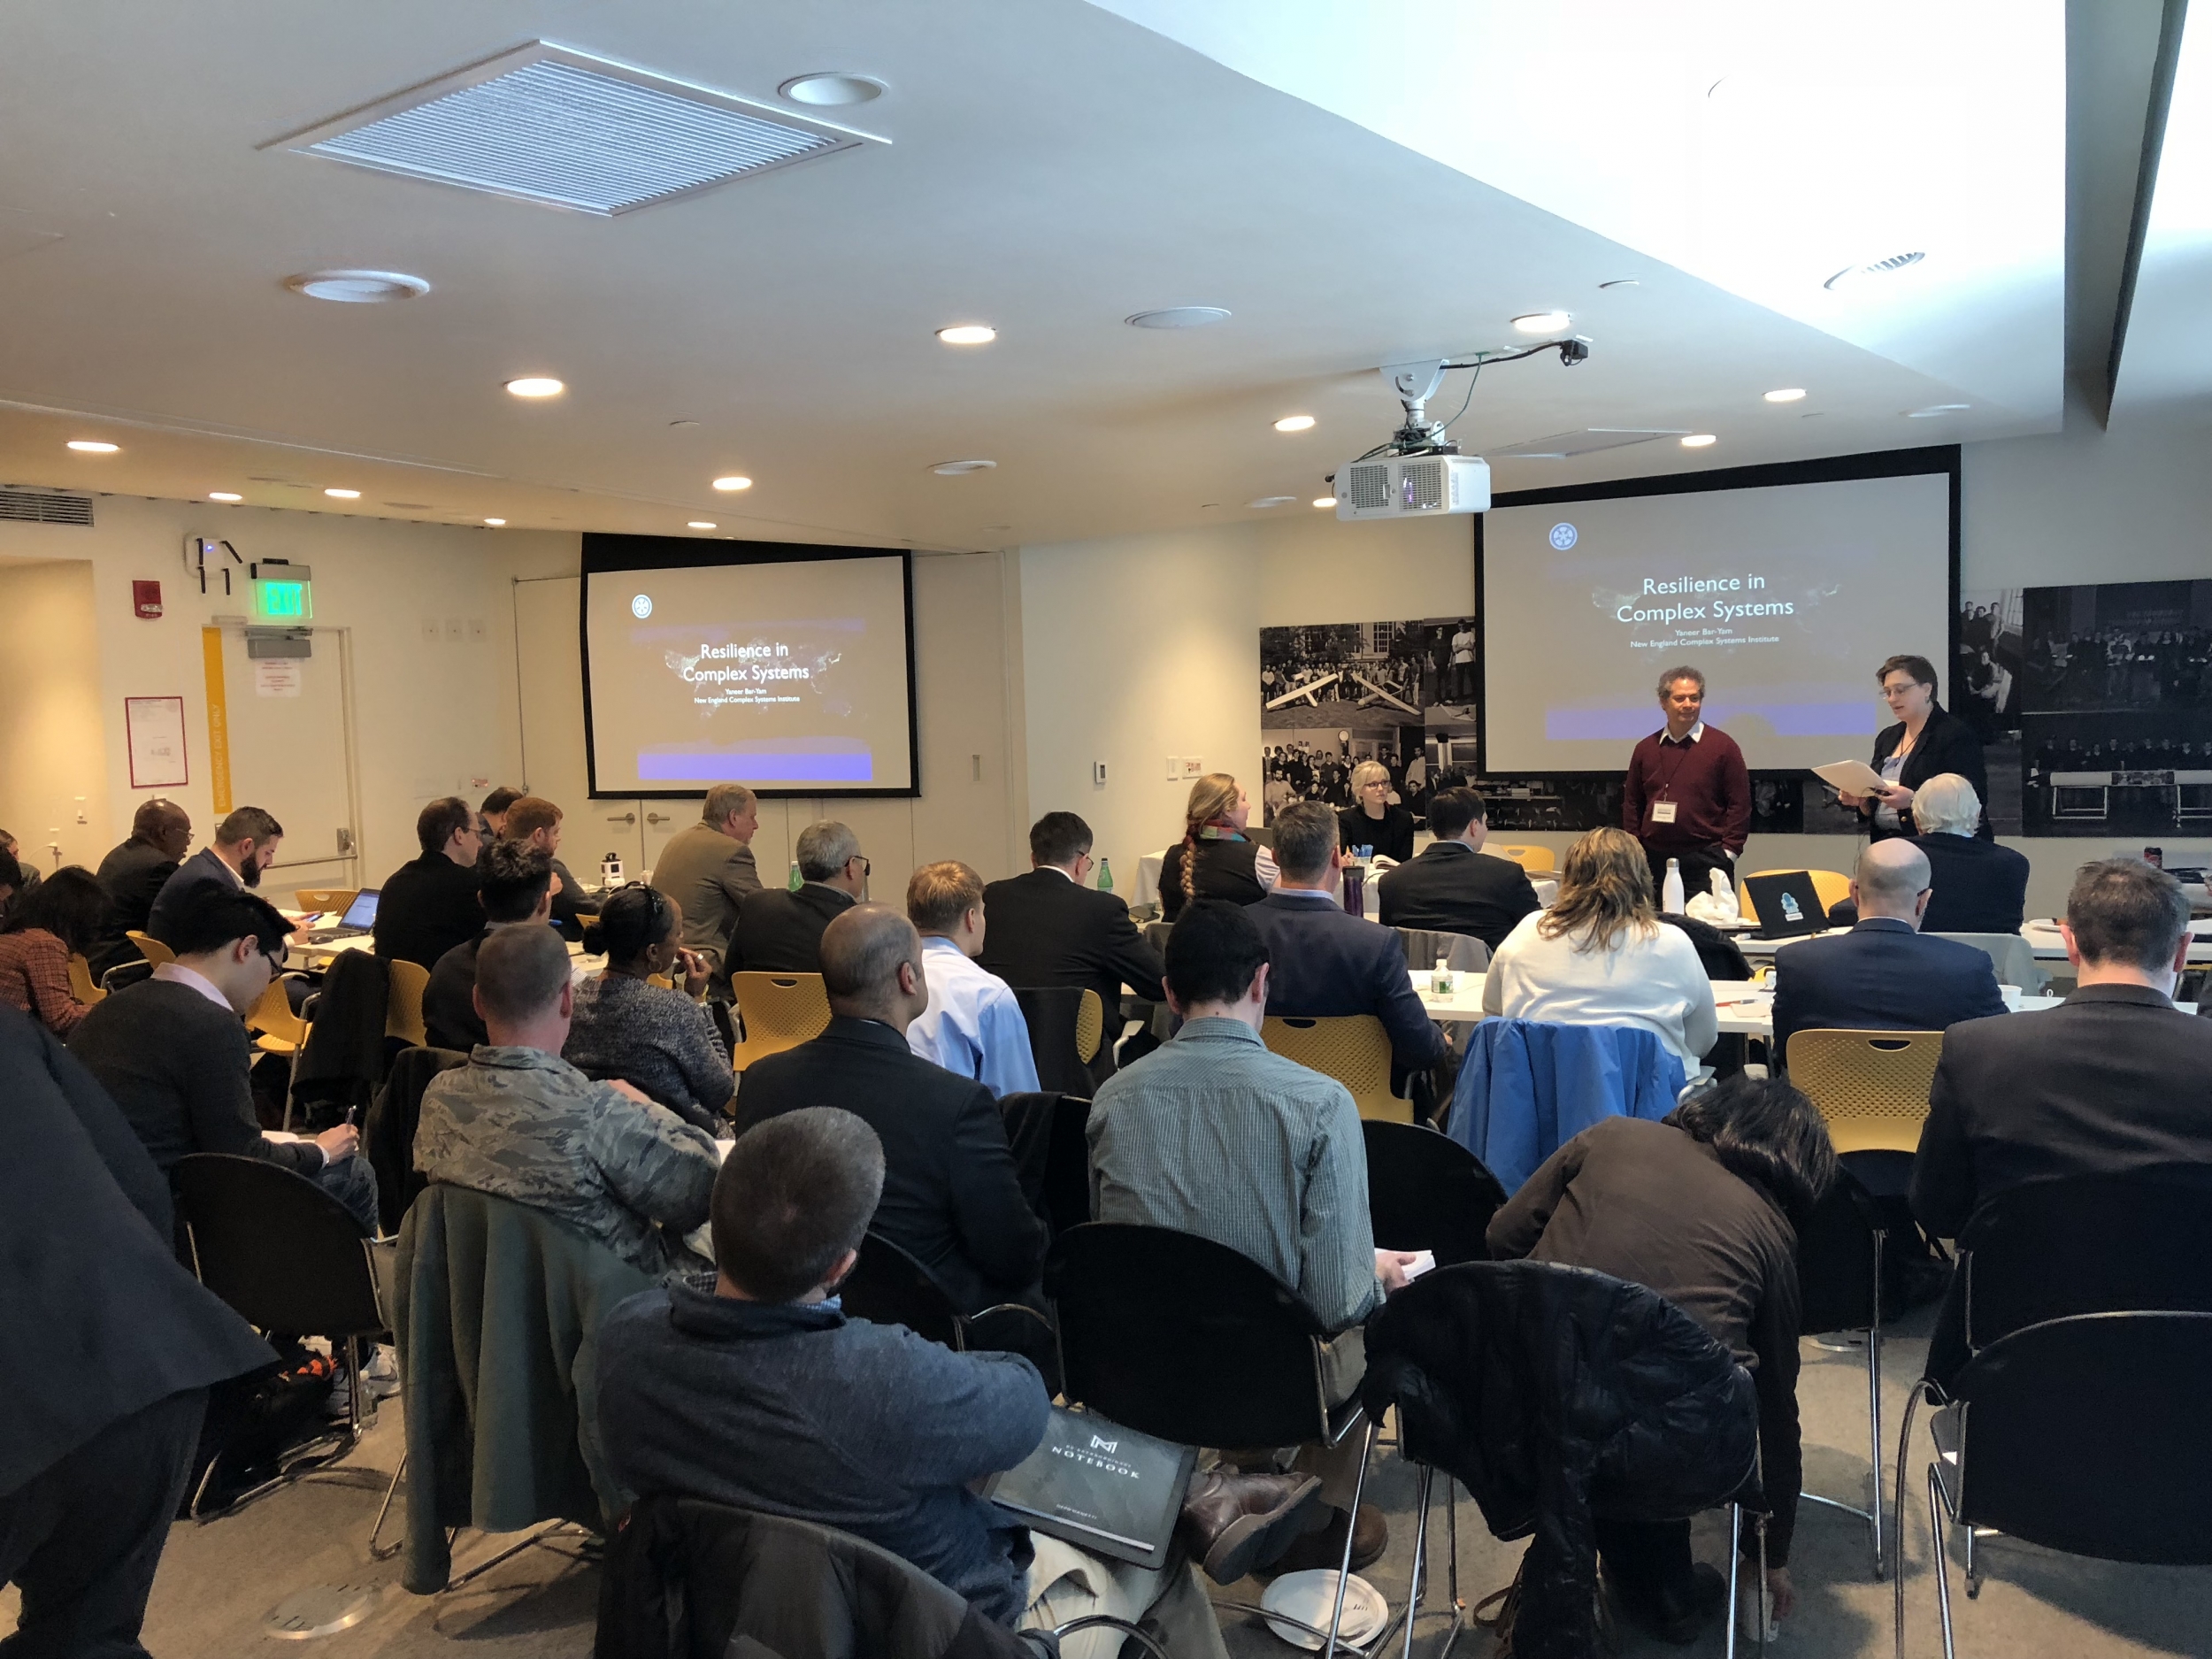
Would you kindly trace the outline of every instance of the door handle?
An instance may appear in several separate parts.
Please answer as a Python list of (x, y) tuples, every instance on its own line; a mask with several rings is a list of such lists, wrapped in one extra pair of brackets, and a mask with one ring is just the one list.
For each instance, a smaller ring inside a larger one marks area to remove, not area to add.
[(647, 819), (648, 825), (659, 825), (673, 821), (672, 815), (663, 815), (657, 812), (648, 813)]
[(635, 813), (632, 812), (618, 816), (611, 815), (605, 820), (610, 823), (619, 823), (634, 826), (636, 822)]

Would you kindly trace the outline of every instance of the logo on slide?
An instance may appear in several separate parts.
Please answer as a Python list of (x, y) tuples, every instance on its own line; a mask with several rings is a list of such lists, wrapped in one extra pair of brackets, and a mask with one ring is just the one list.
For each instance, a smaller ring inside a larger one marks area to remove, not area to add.
[(638, 594), (633, 598), (630, 608), (634, 618), (642, 620), (649, 618), (653, 610), (653, 603), (649, 595)]
[(1563, 551), (1570, 549), (1575, 546), (1578, 539), (1578, 533), (1573, 524), (1563, 522), (1553, 526), (1548, 537), (1553, 549)]

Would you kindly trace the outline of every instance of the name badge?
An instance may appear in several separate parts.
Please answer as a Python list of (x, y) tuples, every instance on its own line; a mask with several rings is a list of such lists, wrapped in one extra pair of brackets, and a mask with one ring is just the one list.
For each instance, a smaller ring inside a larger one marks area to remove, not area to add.
[(1652, 818), (1655, 824), (1671, 825), (1676, 822), (1678, 808), (1678, 803), (1670, 801), (1654, 803), (1652, 810)]

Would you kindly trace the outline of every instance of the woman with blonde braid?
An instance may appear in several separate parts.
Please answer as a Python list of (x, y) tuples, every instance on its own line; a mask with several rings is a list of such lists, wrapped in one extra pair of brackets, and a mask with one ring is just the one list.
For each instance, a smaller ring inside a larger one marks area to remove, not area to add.
[(1640, 1026), (1653, 1032), (1694, 1076), (1718, 1036), (1713, 988), (1687, 933), (1658, 920), (1646, 853), (1634, 837), (1617, 828), (1600, 828), (1586, 834), (1566, 853), (1554, 907), (1525, 915), (1494, 952), (1484, 985), (1484, 1010), (1508, 1018), (1562, 1024)]
[(1164, 920), (1174, 922), (1186, 903), (1199, 897), (1248, 904), (1256, 903), (1275, 887), (1279, 873), (1271, 851), (1249, 840), (1245, 833), (1250, 809), (1248, 795), (1233, 775), (1207, 773), (1194, 785), (1187, 806), (1187, 827), (1182, 841), (1168, 850), (1163, 864), (1160, 883)]

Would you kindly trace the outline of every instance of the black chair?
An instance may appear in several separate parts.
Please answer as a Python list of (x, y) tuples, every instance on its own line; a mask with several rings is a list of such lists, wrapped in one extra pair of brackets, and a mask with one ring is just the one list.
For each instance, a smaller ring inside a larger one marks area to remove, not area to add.
[[(345, 1425), (308, 1443), (270, 1479), (232, 1500), (224, 1512), (343, 1457), (357, 1444), (361, 1432), (361, 1346), (388, 1331), (367, 1233), (346, 1207), (316, 1183), (266, 1160), (231, 1155), (194, 1154), (180, 1159), (171, 1172), (179, 1213), (189, 1240), (194, 1270), (204, 1286), (250, 1324), (266, 1332), (322, 1336), (343, 1344), (349, 1368), (349, 1409)], [(188, 1509), (196, 1520), (217, 1466), (211, 1461)]]
[[(1044, 1284), (1058, 1316), (1064, 1396), (1132, 1429), (1184, 1445), (1219, 1448), (1278, 1447), (1312, 1442), (1337, 1446), (1363, 1417), (1356, 1392), (1340, 1402), (1328, 1400), (1327, 1359), (1331, 1333), (1296, 1294), (1256, 1262), (1225, 1244), (1173, 1229), (1090, 1222), (1063, 1233), (1047, 1254)], [(1375, 1438), (1371, 1423), (1351, 1509), (1356, 1513)], [(1334, 1654), (1341, 1601), (1340, 1580), (1336, 1617), (1327, 1632), (1326, 1654)], [(1348, 1528), (1342, 1571), (1348, 1575), (1352, 1530)]]
[(1092, 1101), (1082, 1096), (1062, 1094), (1055, 1103), (1046, 1157), (1042, 1193), (1046, 1218), (1054, 1240), (1090, 1220), (1090, 1179), (1087, 1129)]
[(1079, 1056), (1077, 1033), (1084, 991), (1080, 987), (1014, 987), (1014, 993), (1023, 1012), (1042, 1091), (1089, 1094), (1094, 1085), (1088, 1066)]
[(1878, 1580), (1886, 1571), (1883, 1526), (1883, 1448), (1881, 1408), (1881, 1285), (1883, 1247), (1882, 1218), (1876, 1202), (1853, 1174), (1839, 1169), (1837, 1178), (1799, 1233), (1797, 1263), (1801, 1301), (1800, 1332), (1805, 1337), (1847, 1332), (1863, 1337), (1867, 1362), (1872, 1490), (1870, 1507), (1865, 1509), (1808, 1491), (1801, 1494), (1803, 1501), (1842, 1511), (1865, 1521), (1870, 1532), (1875, 1576)]
[(442, 1071), (466, 1064), (470, 1056), (463, 1052), (428, 1047), (415, 1047), (403, 1049), (395, 1059), (383, 1084), (367, 1112), (362, 1126), (362, 1155), (368, 1158), (378, 1179), (380, 1220), (386, 1233), (396, 1233), (411, 1204), (429, 1183), (413, 1164), (412, 1148), (423, 1094), (432, 1079)]
[[(1953, 1400), (1932, 1422), (1936, 1454), (1926, 1472), (1944, 1655), (1955, 1655), (1944, 1523), (1991, 1529), (2052, 1549), (2095, 1559), (2169, 1565), (2212, 1565), (2212, 1439), (2204, 1427), (2203, 1380), (2212, 1373), (2212, 1312), (2128, 1311), (2072, 1315), (2016, 1330), (1978, 1352), (1954, 1379)], [(1901, 1558), (1896, 1606), (1898, 1652), (1904, 1645)], [(1980, 1578), (1968, 1564), (1969, 1595), (1977, 1594)]]
[(964, 1316), (925, 1266), (898, 1244), (872, 1231), (864, 1236), (855, 1269), (839, 1288), (845, 1311), (874, 1323), (902, 1325), (921, 1337), (956, 1351), (992, 1350), (1021, 1354), (1036, 1363), (1050, 1392), (1057, 1392), (1056, 1346), (1052, 1325), (1040, 1310), (1019, 1302), (1000, 1303)]
[(1500, 1183), (1472, 1153), (1436, 1130), (1422, 1125), (1363, 1118), (1371, 1218), (1377, 1248), (1398, 1250), (1432, 1250), (1439, 1267), (1489, 1259), (1484, 1235), (1492, 1216), (1509, 1198)]

